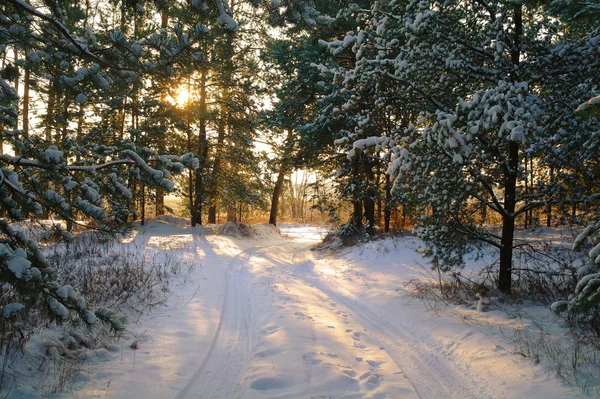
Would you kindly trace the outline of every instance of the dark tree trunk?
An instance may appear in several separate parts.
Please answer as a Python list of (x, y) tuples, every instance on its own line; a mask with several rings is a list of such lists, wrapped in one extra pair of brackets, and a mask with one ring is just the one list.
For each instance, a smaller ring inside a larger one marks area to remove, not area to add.
[[(356, 193), (352, 193), (353, 197), (353, 211), (350, 222), (357, 230), (361, 230), (363, 226), (363, 213), (362, 198)], [(355, 183), (359, 181), (360, 173), (360, 151), (356, 151), (356, 153), (352, 161), (352, 179)]]
[[(14, 67), (16, 68), (17, 74), (14, 84), (15, 91), (18, 95), (19, 92), (20, 78), (19, 66), (18, 59), (18, 50), (16, 46), (14, 48)], [(19, 121), (17, 117), (15, 123), (16, 121), (15, 129), (19, 129)]]
[[(515, 141), (509, 141), (508, 168), (505, 173), (504, 206), (502, 218), (503, 220), (500, 254), (500, 265), (498, 287), (500, 291), (506, 294), (510, 294), (512, 282), (512, 264), (513, 244), (515, 225), (515, 218), (514, 213), (516, 205), (516, 192), (517, 174), (519, 163), (519, 143)], [(511, 53), (511, 60), (514, 68), (511, 72), (511, 80), (514, 82), (518, 80), (518, 69), (520, 61), (520, 48), (522, 32), (522, 3), (514, 3), (514, 32)]]
[[(525, 169), (525, 194), (527, 195), (529, 192), (529, 180), (528, 176), (529, 168), (528, 158), (526, 154), (524, 157)], [(526, 211), (524, 215), (524, 229), (528, 229), (529, 225), (530, 227), (529, 220), (529, 211)]]
[(372, 165), (368, 158), (366, 154), (363, 154), (363, 165), (365, 176), (365, 182), (367, 186), (363, 201), (364, 205), (364, 214), (367, 225), (366, 231), (369, 235), (373, 235), (375, 226), (375, 199), (376, 191), (374, 183), (374, 175)]
[(391, 212), (392, 205), (391, 184), (391, 179), (389, 174), (385, 174), (385, 195), (386, 195), (385, 199), (384, 220), (384, 230), (387, 234), (390, 230)]
[(226, 105), (228, 98), (227, 89), (224, 89), (223, 102), (221, 110), (221, 114), (218, 126), (218, 131), (217, 144), (215, 148), (214, 163), (210, 185), (210, 191), (208, 195), (210, 205), (208, 213), (208, 223), (216, 224), (217, 209), (216, 204), (218, 192), (222, 160), (225, 135), (225, 131), (227, 124), (229, 110)]
[(207, 109), (206, 100), (206, 72), (202, 70), (200, 81), (200, 104), (199, 133), (198, 152), (200, 157), (199, 162), (199, 167), (196, 172), (195, 187), (195, 195), (192, 213), (192, 226), (202, 225), (202, 210), (204, 198), (205, 197), (203, 175), (205, 170), (208, 153), (208, 146), (206, 126)]
[[(546, 225), (547, 227), (551, 227), (552, 221), (552, 205), (548, 204), (546, 208)], [(550, 166), (550, 184), (552, 185), (554, 182), (554, 168)]]
[(283, 189), (283, 184), (285, 181), (285, 177), (289, 170), (290, 166), (290, 159), (294, 145), (292, 141), (293, 133), (290, 128), (285, 139), (285, 145), (281, 161), (281, 166), (277, 175), (277, 180), (273, 189), (273, 195), (271, 198), (271, 211), (269, 215), (269, 223), (276, 227), (277, 223), (277, 214), (279, 211), (279, 198), (281, 197), (281, 193)]
[(23, 132), (25, 137), (29, 137), (29, 121), (30, 85), (30, 69), (26, 67), (24, 77), (24, 83), (23, 106)]
[[(160, 216), (165, 214), (164, 200), (165, 194), (163, 189), (157, 187), (156, 191), (155, 216)], [(166, 131), (163, 131), (159, 140), (159, 152), (164, 152), (166, 147)], [(161, 12), (161, 28), (166, 29), (168, 25), (168, 15), (164, 9)], [(165, 91), (161, 91), (161, 103), (165, 103)], [(166, 130), (165, 126), (164, 115), (161, 123), (163, 126), (163, 130)]]
[(277, 222), (277, 218), (279, 202), (280, 196), (287, 171), (285, 167), (281, 166), (274, 188), (272, 196), (271, 208), (270, 211), (269, 224), (276, 226)]
[(516, 188), (518, 161), (518, 152), (519, 148), (518, 143), (511, 141), (509, 145), (509, 158), (508, 163), (510, 169), (505, 177), (504, 211), (500, 253), (499, 288), (501, 292), (509, 295), (511, 291), (512, 275), (512, 264), (513, 244), (515, 225), (514, 213), (516, 202)]

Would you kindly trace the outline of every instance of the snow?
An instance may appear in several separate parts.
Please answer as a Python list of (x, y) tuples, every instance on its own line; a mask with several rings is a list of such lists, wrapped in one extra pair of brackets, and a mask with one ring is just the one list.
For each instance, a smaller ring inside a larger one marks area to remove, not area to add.
[(19, 311), (25, 308), (24, 307), (23, 305), (19, 303), (10, 303), (3, 306), (3, 317), (5, 318), (9, 318), (14, 315)]
[[(503, 311), (489, 308), (491, 298), (476, 298), (472, 307), (439, 303), (433, 312), (415, 294), (409, 283), (429, 279), (429, 270), (420, 252), (422, 242), (412, 237), (389, 238), (335, 251), (312, 249), (328, 232), (328, 228), (281, 223), (278, 230), (271, 226), (245, 226), (253, 231), (252, 236), (206, 234), (208, 230), (192, 229), (185, 219), (165, 216), (135, 228), (137, 233), (120, 245), (157, 256), (159, 260), (175, 259), (188, 267), (172, 279), (172, 292), (165, 303), (128, 326), (120, 341), (106, 349), (90, 351), (72, 392), (61, 393), (56, 397), (114, 398), (298, 398), (321, 397), (348, 398), (565, 398), (586, 397), (559, 381), (552, 370), (512, 352), (510, 338), (517, 329), (537, 328), (530, 319), (512, 317)], [(538, 307), (526, 311), (550, 318), (556, 327), (556, 320), (550, 309)], [(29, 391), (25, 387), (9, 393), (9, 398), (25, 397)], [(57, 296), (71, 296), (69, 286), (57, 290)], [(60, 317), (66, 314), (55, 302), (49, 304)], [(482, 266), (482, 260), (468, 265), (474, 270)]]
[(15, 252), (15, 256), (11, 257), (7, 265), (9, 270), (14, 273), (15, 276), (19, 279), (26, 278), (25, 272), (30, 268), (31, 264), (26, 258), (23, 250), (19, 248)]

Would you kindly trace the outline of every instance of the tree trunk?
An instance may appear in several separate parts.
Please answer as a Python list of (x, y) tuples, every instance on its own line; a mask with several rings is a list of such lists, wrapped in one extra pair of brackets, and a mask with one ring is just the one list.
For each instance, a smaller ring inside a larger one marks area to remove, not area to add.
[[(552, 219), (552, 205), (549, 203), (546, 208), (546, 225), (547, 227), (551, 227)], [(550, 170), (550, 184), (552, 185), (554, 181), (554, 169), (551, 165)]]
[[(503, 221), (500, 254), (500, 265), (498, 287), (500, 291), (506, 294), (510, 294), (512, 282), (512, 263), (513, 245), (515, 222), (514, 212), (516, 204), (516, 187), (519, 162), (519, 143), (515, 141), (509, 141), (508, 169), (505, 173), (504, 206), (502, 218)], [(520, 47), (522, 32), (522, 3), (514, 3), (514, 22), (515, 26), (513, 40), (513, 45), (511, 51), (511, 60), (514, 67), (511, 73), (511, 79), (514, 83), (518, 78), (518, 68), (520, 61)]]
[(506, 175), (505, 180), (504, 209), (500, 254), (500, 264), (498, 288), (505, 294), (510, 294), (511, 290), (512, 276), (512, 263), (513, 245), (515, 221), (514, 217), (514, 213), (516, 202), (516, 186), (518, 162), (518, 154), (519, 146), (517, 142), (511, 141), (509, 145), (509, 158), (508, 163), (510, 169)]
[[(0, 154), (4, 154), (3, 143), (3, 137), (4, 125), (1, 121), (0, 124)], [(6, 51), (6, 47), (2, 55), (1, 67), (2, 71), (5, 67), (6, 61), (6, 55), (7, 57)]]
[[(350, 222), (357, 230), (361, 230), (363, 225), (362, 224), (363, 212), (362, 203), (362, 198), (355, 193), (353, 193), (353, 211)], [(359, 172), (360, 162), (360, 151), (356, 151), (356, 153), (352, 161), (352, 180), (358, 183), (360, 174)]]
[(218, 126), (218, 131), (216, 147), (215, 146), (214, 164), (211, 178), (210, 191), (208, 195), (210, 205), (208, 215), (208, 223), (216, 224), (217, 209), (216, 204), (218, 193), (224, 144), (226, 127), (229, 125), (228, 120), (229, 110), (227, 104), (229, 98), (228, 87), (223, 87), (223, 95)]
[[(19, 84), (20, 86), (19, 80), (20, 82), (19, 75), (20, 75), (18, 63), (18, 51), (16, 47), (14, 49), (14, 65), (16, 69), (17, 73), (14, 84), (15, 91), (18, 96), (19, 92)], [(17, 117), (15, 121), (16, 122), (15, 129), (19, 129), (19, 121)], [(18, 105), (17, 108), (18, 110)]]
[(289, 170), (289, 159), (293, 148), (293, 144), (292, 140), (293, 134), (291, 129), (288, 129), (281, 165), (273, 191), (270, 212), (269, 223), (276, 226), (280, 199), (281, 194), (285, 180), (285, 177)]
[(363, 201), (364, 205), (364, 214), (367, 225), (366, 232), (370, 235), (374, 235), (375, 221), (375, 196), (376, 192), (374, 184), (374, 175), (371, 163), (365, 153), (363, 156), (363, 165), (365, 176), (365, 180), (367, 187), (364, 197)]
[(55, 86), (53, 80), (49, 84), (48, 101), (45, 125), (44, 131), (45, 133), (45, 140), (51, 143), (52, 137), (52, 128), (54, 116), (54, 111), (56, 99)]
[(227, 222), (236, 222), (237, 220), (237, 206), (235, 203), (230, 205), (227, 208)]
[(203, 173), (204, 173), (208, 152), (208, 145), (206, 127), (206, 114), (207, 110), (206, 101), (206, 71), (202, 71), (200, 81), (200, 102), (199, 106), (200, 110), (199, 127), (199, 133), (198, 152), (200, 157), (199, 162), (199, 167), (196, 172), (194, 205), (192, 212), (192, 226), (202, 225), (202, 208), (205, 194), (204, 189)]
[[(527, 195), (529, 192), (529, 180), (528, 176), (529, 168), (529, 164), (527, 155), (524, 156), (525, 172), (525, 194)], [(524, 215), (524, 229), (527, 230), (529, 226), (529, 211), (526, 211)]]
[(279, 171), (277, 179), (273, 190), (271, 206), (270, 211), (269, 224), (276, 226), (277, 222), (277, 217), (280, 195), (282, 190), (286, 172), (287, 172), (285, 168), (281, 167)]
[(30, 69), (26, 67), (24, 77), (24, 82), (23, 105), (23, 132), (25, 137), (29, 137), (29, 121), (30, 85)]
[(384, 230), (387, 234), (390, 230), (391, 212), (392, 205), (391, 184), (391, 180), (390, 175), (386, 173), (385, 178), (385, 192), (384, 225)]

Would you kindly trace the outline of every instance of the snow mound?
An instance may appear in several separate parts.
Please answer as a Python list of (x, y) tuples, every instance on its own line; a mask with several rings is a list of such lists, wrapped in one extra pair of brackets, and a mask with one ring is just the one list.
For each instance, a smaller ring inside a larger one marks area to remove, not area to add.
[(189, 234), (191, 233), (201, 235), (209, 235), (214, 233), (212, 229), (200, 226), (191, 227), (190, 220), (172, 215), (161, 215), (151, 220), (147, 220), (143, 226), (138, 221), (136, 224), (137, 229), (145, 231), (153, 235), (168, 235)]
[(219, 228), (218, 233), (221, 235), (238, 238), (268, 238), (281, 237), (279, 229), (272, 225), (268, 224), (248, 226), (240, 222), (227, 222)]
[(240, 238), (243, 237), (252, 237), (252, 229), (248, 226), (240, 222), (227, 222), (221, 226), (218, 232), (221, 235)]
[(191, 220), (171, 215), (161, 215), (154, 218), (153, 221), (163, 222), (170, 225), (180, 227), (190, 227), (191, 222), (189, 221)]
[(281, 232), (276, 226), (269, 224), (262, 224), (260, 225), (256, 225), (252, 226), (254, 233), (254, 237), (261, 238), (269, 238), (274, 237), (281, 238)]

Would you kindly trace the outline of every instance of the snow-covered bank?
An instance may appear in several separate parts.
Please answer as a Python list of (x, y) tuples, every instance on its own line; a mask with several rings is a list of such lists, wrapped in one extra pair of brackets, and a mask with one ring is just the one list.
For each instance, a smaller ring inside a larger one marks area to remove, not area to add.
[[(269, 228), (256, 227), (261, 233), (252, 238), (227, 237), (203, 232), (162, 220), (139, 227), (136, 235), (123, 244), (152, 255), (155, 261), (182, 265), (172, 278), (165, 301), (130, 326), (120, 342), (87, 361), (77, 374), (74, 389), (53, 395), (62, 398), (313, 398), (559, 398), (586, 397), (578, 389), (565, 385), (542, 360), (539, 364), (512, 351), (514, 332), (538, 327), (525, 313), (545, 316), (558, 334), (561, 328), (556, 318), (545, 308), (530, 308), (511, 315), (499, 310), (483, 312), (471, 307), (440, 304), (434, 312), (414, 295), (408, 282), (425, 278), (425, 261), (418, 251), (419, 240), (409, 237), (381, 240), (335, 251), (311, 251), (311, 247), (322, 239), (326, 229), (307, 226), (281, 225), (281, 237)], [(25, 387), (8, 393), (8, 398), (37, 397)]]

